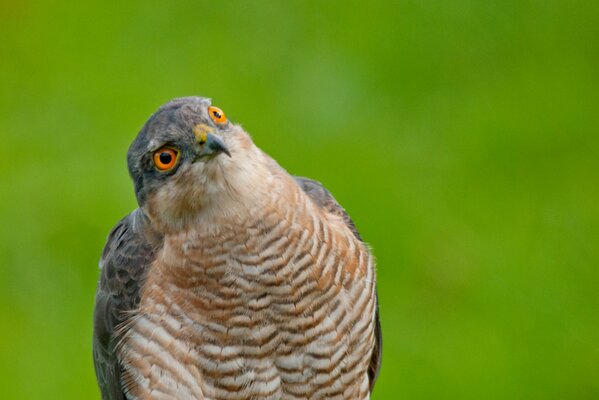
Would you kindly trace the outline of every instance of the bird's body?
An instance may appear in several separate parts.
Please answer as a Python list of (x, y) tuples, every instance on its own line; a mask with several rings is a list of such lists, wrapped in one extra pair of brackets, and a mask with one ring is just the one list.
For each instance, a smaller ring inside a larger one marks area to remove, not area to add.
[[(368, 399), (380, 364), (380, 331), (377, 311), (374, 263), (367, 246), (362, 241), (346, 213), (320, 184), (303, 178), (293, 178), (253, 144), (246, 132), (228, 124), (222, 138), (230, 157), (221, 156), (187, 164), (183, 160), (175, 173), (153, 190), (137, 189), (141, 207), (118, 224), (111, 235), (101, 261), (102, 275), (96, 301), (94, 351), (99, 382), (105, 399)], [(163, 125), (159, 123), (160, 110), (146, 128), (173, 129), (207, 125), (201, 110), (207, 107), (205, 98), (180, 99), (160, 109), (173, 116)]]

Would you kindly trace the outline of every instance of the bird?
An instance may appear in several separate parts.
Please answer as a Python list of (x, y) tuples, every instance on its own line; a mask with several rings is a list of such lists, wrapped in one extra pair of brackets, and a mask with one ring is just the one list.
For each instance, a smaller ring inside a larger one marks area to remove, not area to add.
[(223, 111), (205, 97), (181, 97), (162, 105), (144, 124), (127, 151), (127, 163), (138, 206), (110, 231), (99, 261), (100, 273), (95, 299), (93, 323), (93, 361), (102, 399), (369, 399), (380, 369), (382, 354), (382, 337), (377, 298), (375, 261), (369, 246), (363, 241), (350, 216), (320, 182), (292, 175), (259, 148), (241, 126), (229, 120)]

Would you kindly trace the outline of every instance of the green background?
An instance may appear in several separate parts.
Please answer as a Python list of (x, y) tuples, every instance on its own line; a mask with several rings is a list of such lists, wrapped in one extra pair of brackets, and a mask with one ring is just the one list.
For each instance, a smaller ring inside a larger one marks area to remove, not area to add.
[(321, 180), (349, 211), (377, 257), (381, 314), (384, 336), (384, 362), (373, 399), (598, 399), (599, 387), (599, 1), (311, 1), (152, 2), (144, 1), (25, 1), (0, 2), (0, 222), (0, 399), (98, 399), (91, 357), (91, 318), (99, 252), (112, 225), (136, 206), (125, 162), (126, 149), (147, 117), (162, 103), (183, 95), (206, 95), (252, 134), (255, 142), (292, 173)]

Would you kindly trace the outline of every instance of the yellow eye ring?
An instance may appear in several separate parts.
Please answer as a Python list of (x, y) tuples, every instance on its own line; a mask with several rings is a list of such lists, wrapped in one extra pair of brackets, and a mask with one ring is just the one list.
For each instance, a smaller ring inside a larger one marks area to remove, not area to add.
[(211, 118), (215, 123), (222, 124), (227, 122), (228, 120), (226, 116), (223, 111), (219, 108), (214, 106), (210, 106), (209, 108), (208, 106), (208, 113)]
[(153, 157), (153, 161), (157, 169), (161, 171), (167, 171), (171, 169), (175, 166), (178, 159), (179, 153), (178, 151), (172, 148), (168, 147), (162, 147), (154, 152)]

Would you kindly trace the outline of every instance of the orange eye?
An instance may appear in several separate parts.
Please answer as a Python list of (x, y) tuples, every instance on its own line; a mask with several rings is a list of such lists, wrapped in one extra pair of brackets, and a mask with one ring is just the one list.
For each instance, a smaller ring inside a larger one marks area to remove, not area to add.
[(220, 108), (214, 106), (210, 106), (208, 109), (208, 113), (214, 122), (221, 124), (227, 122), (227, 118), (224, 113)]
[(155, 165), (158, 169), (162, 171), (166, 171), (172, 169), (175, 165), (177, 161), (179, 154), (177, 150), (167, 147), (163, 147), (153, 153), (153, 160)]

